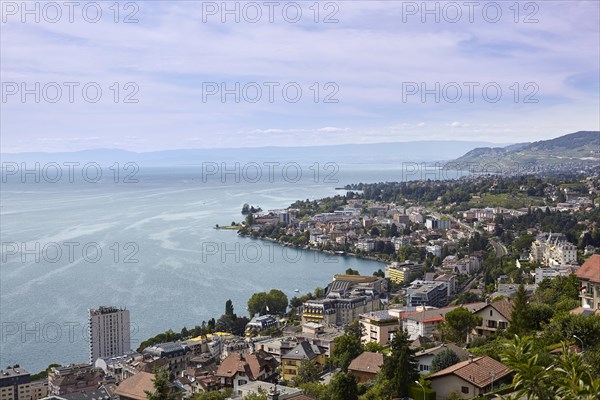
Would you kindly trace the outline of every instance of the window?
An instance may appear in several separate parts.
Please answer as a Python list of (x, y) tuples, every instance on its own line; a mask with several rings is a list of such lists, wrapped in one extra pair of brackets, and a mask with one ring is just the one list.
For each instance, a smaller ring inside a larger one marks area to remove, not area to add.
[(490, 310), (490, 316), (493, 316), (493, 310)]
[(465, 394), (468, 394), (469, 392), (469, 388), (465, 386), (462, 386), (461, 388), (461, 392)]

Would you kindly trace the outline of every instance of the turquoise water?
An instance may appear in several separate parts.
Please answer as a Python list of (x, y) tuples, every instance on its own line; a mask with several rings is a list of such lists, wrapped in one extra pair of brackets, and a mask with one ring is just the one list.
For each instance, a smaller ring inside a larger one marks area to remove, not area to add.
[(291, 298), (299, 288), (301, 294), (327, 284), (333, 275), (350, 267), (368, 275), (382, 267), (381, 263), (347, 257), (326, 256), (310, 251), (301, 251), (237, 236), (235, 231), (215, 230), (213, 226), (242, 220), (240, 210), (244, 203), (259, 205), (265, 210), (286, 207), (297, 199), (316, 199), (337, 193), (335, 188), (348, 183), (400, 179), (394, 168), (370, 169), (363, 166), (359, 169), (341, 169), (335, 177), (338, 182), (316, 180), (308, 174), (298, 183), (264, 179), (256, 183), (212, 180), (202, 182), (197, 169), (139, 170), (137, 183), (114, 183), (111, 178), (92, 183), (76, 179), (57, 183), (9, 181), (3, 185), (1, 193), (2, 259), (0, 270), (0, 316), (2, 327), (0, 342), (0, 367), (18, 363), (24, 368), (36, 372), (55, 362), (62, 364), (88, 361), (88, 347), (86, 325), (88, 308), (106, 304), (130, 308), (132, 325), (132, 347), (136, 348), (140, 341), (171, 328), (175, 330), (193, 326), (223, 313), (226, 300), (232, 298), (236, 313), (246, 314), (246, 301), (254, 292), (280, 288)]

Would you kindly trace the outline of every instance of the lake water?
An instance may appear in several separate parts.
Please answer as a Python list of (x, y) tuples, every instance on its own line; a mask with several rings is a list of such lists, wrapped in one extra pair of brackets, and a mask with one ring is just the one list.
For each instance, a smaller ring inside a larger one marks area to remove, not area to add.
[(394, 166), (364, 166), (341, 168), (327, 180), (322, 174), (317, 178), (305, 168), (302, 180), (282, 179), (277, 173), (272, 183), (267, 177), (254, 183), (229, 175), (223, 183), (218, 176), (204, 182), (197, 168), (143, 169), (136, 174), (137, 183), (124, 183), (121, 175), (115, 183), (107, 169), (101, 181), (90, 183), (76, 177), (72, 183), (65, 179), (53, 184), (47, 181), (33, 182), (33, 178), (10, 179), (1, 186), (2, 263), (0, 269), (0, 320), (2, 327), (0, 346), (0, 367), (17, 364), (35, 373), (51, 363), (86, 362), (88, 358), (87, 309), (103, 305), (128, 307), (133, 325), (132, 347), (136, 348), (140, 341), (168, 329), (180, 330), (184, 326), (191, 327), (223, 313), (226, 300), (232, 299), (237, 314), (246, 314), (246, 302), (253, 293), (279, 287), (291, 298), (296, 288), (305, 293), (330, 282), (333, 274), (342, 272), (350, 267), (369, 275), (384, 265), (377, 262), (346, 257), (325, 256), (316, 252), (296, 250), (237, 236), (235, 231), (215, 230), (213, 226), (242, 220), (241, 208), (244, 203), (261, 206), (263, 210), (283, 208), (298, 199), (316, 199), (339, 193), (334, 189), (348, 183), (402, 180), (402, 173)]

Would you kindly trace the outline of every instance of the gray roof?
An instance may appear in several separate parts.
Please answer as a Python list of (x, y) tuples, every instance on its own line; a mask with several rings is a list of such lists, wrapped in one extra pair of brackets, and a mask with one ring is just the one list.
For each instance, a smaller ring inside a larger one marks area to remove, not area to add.
[(295, 347), (286, 354), (281, 358), (290, 359), (295, 359), (300, 360), (305, 358), (311, 360), (323, 353), (318, 347), (311, 344), (305, 341), (301, 342)]

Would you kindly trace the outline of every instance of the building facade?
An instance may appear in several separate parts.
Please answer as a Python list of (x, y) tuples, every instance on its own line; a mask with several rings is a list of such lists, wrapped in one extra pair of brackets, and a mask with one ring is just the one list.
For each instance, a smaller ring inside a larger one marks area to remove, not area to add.
[(0, 370), (0, 400), (31, 400), (30, 373), (24, 369), (20, 368), (8, 368), (4, 370)]
[(581, 281), (581, 291), (580, 289), (581, 306), (585, 309), (589, 309), (593, 311), (600, 310), (600, 255), (594, 254), (580, 267), (576, 274), (576, 275)]
[(130, 334), (130, 317), (129, 310), (112, 307), (100, 307), (97, 309), (89, 309), (89, 333), (90, 343), (89, 345), (90, 363), (94, 363), (99, 358), (109, 358), (122, 355), (131, 351)]

